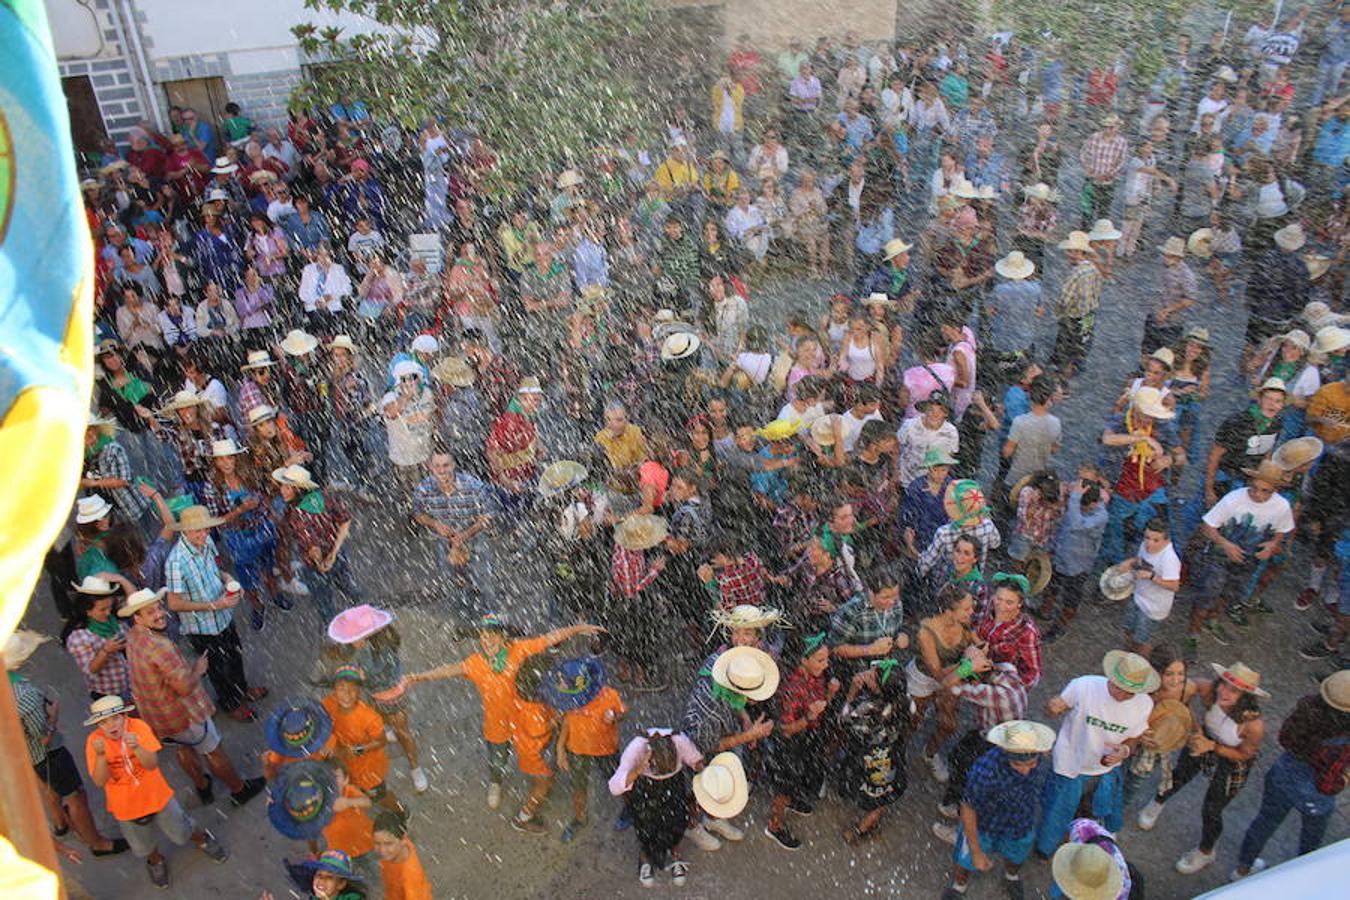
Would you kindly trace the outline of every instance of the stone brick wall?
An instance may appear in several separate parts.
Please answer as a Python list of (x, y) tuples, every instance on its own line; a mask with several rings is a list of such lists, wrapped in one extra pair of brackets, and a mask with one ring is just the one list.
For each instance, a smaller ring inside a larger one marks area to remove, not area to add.
[(57, 61), (60, 77), (88, 76), (93, 87), (105, 128), (110, 137), (120, 144), (125, 143), (127, 130), (147, 116), (136, 86), (136, 77), (131, 60), (130, 48), (123, 46), (107, 0), (98, 0), (95, 11), (104, 42), (104, 53), (98, 57), (86, 59), (64, 59)]
[(303, 78), (299, 68), (269, 72), (227, 76), (226, 83), (230, 99), (239, 104), (244, 113), (262, 128), (273, 125), (283, 128), (287, 121), (287, 106), (291, 92)]

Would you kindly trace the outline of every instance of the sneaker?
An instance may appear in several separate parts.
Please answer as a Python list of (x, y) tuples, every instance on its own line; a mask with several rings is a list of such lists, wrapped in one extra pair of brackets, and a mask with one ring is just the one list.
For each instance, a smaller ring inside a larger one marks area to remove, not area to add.
[(1324, 637), (1330, 636), (1332, 632), (1333, 628), (1332, 624), (1328, 622), (1316, 621), (1309, 622), (1310, 629), (1316, 633)]
[(495, 783), (490, 783), (487, 790), (487, 804), (490, 809), (496, 809), (499, 807), (501, 798), (501, 789), (499, 784)]
[(727, 841), (738, 842), (744, 839), (744, 831), (725, 819), (711, 818), (706, 825), (707, 830), (714, 833)]
[(1005, 890), (1010, 900), (1024, 900), (1024, 888), (1020, 877), (1011, 879), (1005, 876), (1004, 883)]
[[(1221, 645), (1226, 646), (1231, 643), (1232, 638), (1223, 626), (1216, 620), (1212, 619), (1206, 624), (1206, 628), (1209, 634), (1215, 641)], [(1245, 613), (1244, 615), (1244, 625), (1245, 623)]]
[(1153, 829), (1157, 820), (1164, 808), (1163, 804), (1154, 799), (1141, 809), (1137, 818), (1137, 824), (1141, 831), (1149, 831)]
[(214, 803), (213, 779), (208, 773), (206, 776), (207, 782), (205, 786), (200, 788), (196, 788), (197, 795), (202, 806), (208, 806)]
[(1175, 868), (1180, 874), (1195, 874), (1210, 865), (1216, 859), (1216, 853), (1212, 851), (1207, 853), (1197, 848), (1187, 852), (1177, 862)]
[(229, 853), (226, 849), (210, 831), (205, 831), (205, 838), (202, 843), (196, 847), (215, 863), (220, 864), (224, 863), (229, 857)]
[(547, 827), (534, 818), (522, 819), (517, 815), (511, 819), (510, 823), (512, 828), (523, 833), (534, 834), (542, 834), (546, 832)]
[(638, 879), (641, 886), (645, 888), (651, 888), (655, 885), (655, 881), (652, 864), (646, 862), (642, 862), (639, 867)]
[(953, 825), (943, 822), (933, 822), (930, 827), (933, 834), (940, 840), (950, 845), (955, 845), (957, 840), (957, 833)]
[(701, 850), (709, 853), (721, 848), (721, 841), (701, 825), (700, 825), (686, 831), (685, 836), (691, 840)]
[(938, 806), (938, 813), (945, 818), (954, 820), (959, 817), (959, 804), (949, 804), (943, 803)]
[(925, 760), (929, 767), (933, 777), (939, 784), (946, 784), (950, 776), (949, 767), (941, 755), (938, 753), (931, 756), (926, 756)]
[(1305, 611), (1311, 608), (1317, 597), (1318, 591), (1310, 587), (1305, 587), (1297, 596), (1293, 604), (1295, 609), (1299, 611)]
[(167, 889), (169, 883), (168, 876), (167, 860), (163, 857), (157, 862), (147, 860), (147, 867), (151, 882), (157, 887), (163, 889)]
[(231, 802), (236, 807), (242, 807), (264, 790), (266, 783), (265, 779), (260, 777), (245, 780), (240, 791), (231, 794)]
[(414, 788), (417, 793), (425, 793), (429, 787), (429, 783), (426, 774), (420, 766), (411, 770), (411, 776)]
[(788, 810), (801, 816), (808, 817), (812, 815), (814, 811), (814, 806), (807, 801), (795, 798), (789, 800)]
[(1266, 868), (1267, 864), (1265, 860), (1261, 858), (1257, 858), (1251, 865), (1248, 872), (1244, 875), (1236, 868), (1230, 872), (1229, 880), (1232, 882), (1238, 881), (1244, 878), (1262, 871)]
[(774, 830), (767, 826), (763, 832), (785, 850), (794, 851), (799, 850), (802, 844), (800, 840), (790, 832), (786, 826)]
[(1319, 660), (1331, 658), (1336, 655), (1337, 651), (1327, 647), (1324, 641), (1318, 641), (1300, 648), (1298, 652), (1301, 657), (1310, 660)]
[(669, 864), (668, 869), (671, 872), (672, 882), (675, 886), (683, 886), (687, 881), (688, 863), (682, 860), (674, 860)]
[[(1240, 627), (1247, 627), (1250, 623), (1245, 606), (1235, 605), (1229, 607), (1225, 610), (1225, 614), (1232, 623)], [(1217, 625), (1216, 620), (1211, 620), (1212, 624)]]
[(1187, 634), (1184, 639), (1183, 650), (1183, 659), (1188, 665), (1192, 665), (1198, 662), (1198, 636)]

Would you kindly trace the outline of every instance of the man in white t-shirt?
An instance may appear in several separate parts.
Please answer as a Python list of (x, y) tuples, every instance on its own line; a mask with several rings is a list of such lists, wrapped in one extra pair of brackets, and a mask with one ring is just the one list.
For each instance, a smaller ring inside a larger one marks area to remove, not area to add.
[(945, 393), (938, 393), (919, 404), (920, 416), (904, 420), (897, 432), (899, 446), (898, 463), (900, 484), (907, 485), (926, 473), (925, 459), (930, 450), (941, 450), (954, 457), (959, 449), (959, 432), (950, 421), (950, 400)]
[(812, 425), (827, 413), (822, 399), (824, 388), (824, 382), (816, 376), (804, 376), (797, 384), (794, 399), (783, 406), (777, 416), (777, 420), (794, 421), (799, 422), (798, 435), (808, 435)]
[(1072, 680), (1046, 707), (1047, 715), (1063, 718), (1053, 750), (1053, 771), (1046, 786), (1036, 848), (1041, 857), (1048, 858), (1063, 840), (1085, 792), (1092, 791), (1092, 816), (1113, 833), (1123, 826), (1123, 774), (1119, 765), (1131, 756), (1138, 741), (1147, 728), (1154, 703), (1148, 694), (1158, 688), (1161, 678), (1143, 656), (1116, 649), (1103, 658), (1103, 675), (1085, 675)]
[(865, 422), (882, 419), (880, 412), (880, 395), (875, 385), (864, 383), (855, 388), (856, 396), (854, 405), (840, 417), (842, 429), (841, 442), (845, 453), (850, 454), (854, 451), (859, 435)]
[(1152, 650), (1153, 638), (1170, 613), (1176, 590), (1180, 587), (1181, 562), (1171, 542), (1166, 523), (1162, 518), (1154, 518), (1147, 523), (1137, 555), (1125, 563), (1136, 572), (1133, 598), (1126, 608), (1123, 624), (1128, 649), (1146, 658)]
[(1192, 603), (1191, 618), (1183, 653), (1190, 661), (1198, 657), (1198, 640), (1203, 627), (1223, 645), (1231, 640), (1217, 618), (1221, 599), (1228, 601), (1228, 618), (1242, 627), (1248, 623), (1242, 603), (1246, 587), (1260, 562), (1273, 558), (1295, 526), (1291, 505), (1278, 491), (1287, 481), (1286, 472), (1270, 460), (1263, 460), (1257, 469), (1242, 469), (1249, 480), (1245, 486), (1226, 493), (1203, 517), (1200, 531), (1207, 542), (1200, 552), (1191, 554), (1191, 568), (1186, 591)]

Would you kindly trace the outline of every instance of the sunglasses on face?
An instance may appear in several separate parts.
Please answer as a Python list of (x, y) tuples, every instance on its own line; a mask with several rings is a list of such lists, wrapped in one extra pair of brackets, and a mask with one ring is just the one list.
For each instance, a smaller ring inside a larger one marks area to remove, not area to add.
[(415, 382), (420, 381), (420, 375), (413, 374), (411, 375), (400, 376), (399, 382)]

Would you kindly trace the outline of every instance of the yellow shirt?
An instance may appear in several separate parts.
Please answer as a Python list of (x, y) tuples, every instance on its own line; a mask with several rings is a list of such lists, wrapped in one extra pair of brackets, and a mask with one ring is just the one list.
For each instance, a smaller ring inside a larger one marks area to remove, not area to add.
[(672, 157), (665, 160), (656, 170), (654, 174), (654, 179), (663, 192), (668, 195), (672, 194), (678, 188), (697, 186), (699, 182), (699, 173), (694, 163), (690, 161), (681, 162)]
[(622, 434), (616, 438), (608, 428), (601, 429), (594, 437), (594, 441), (604, 449), (611, 465), (615, 470), (640, 465), (646, 458), (646, 447), (642, 429), (638, 426), (630, 423), (625, 428)]

